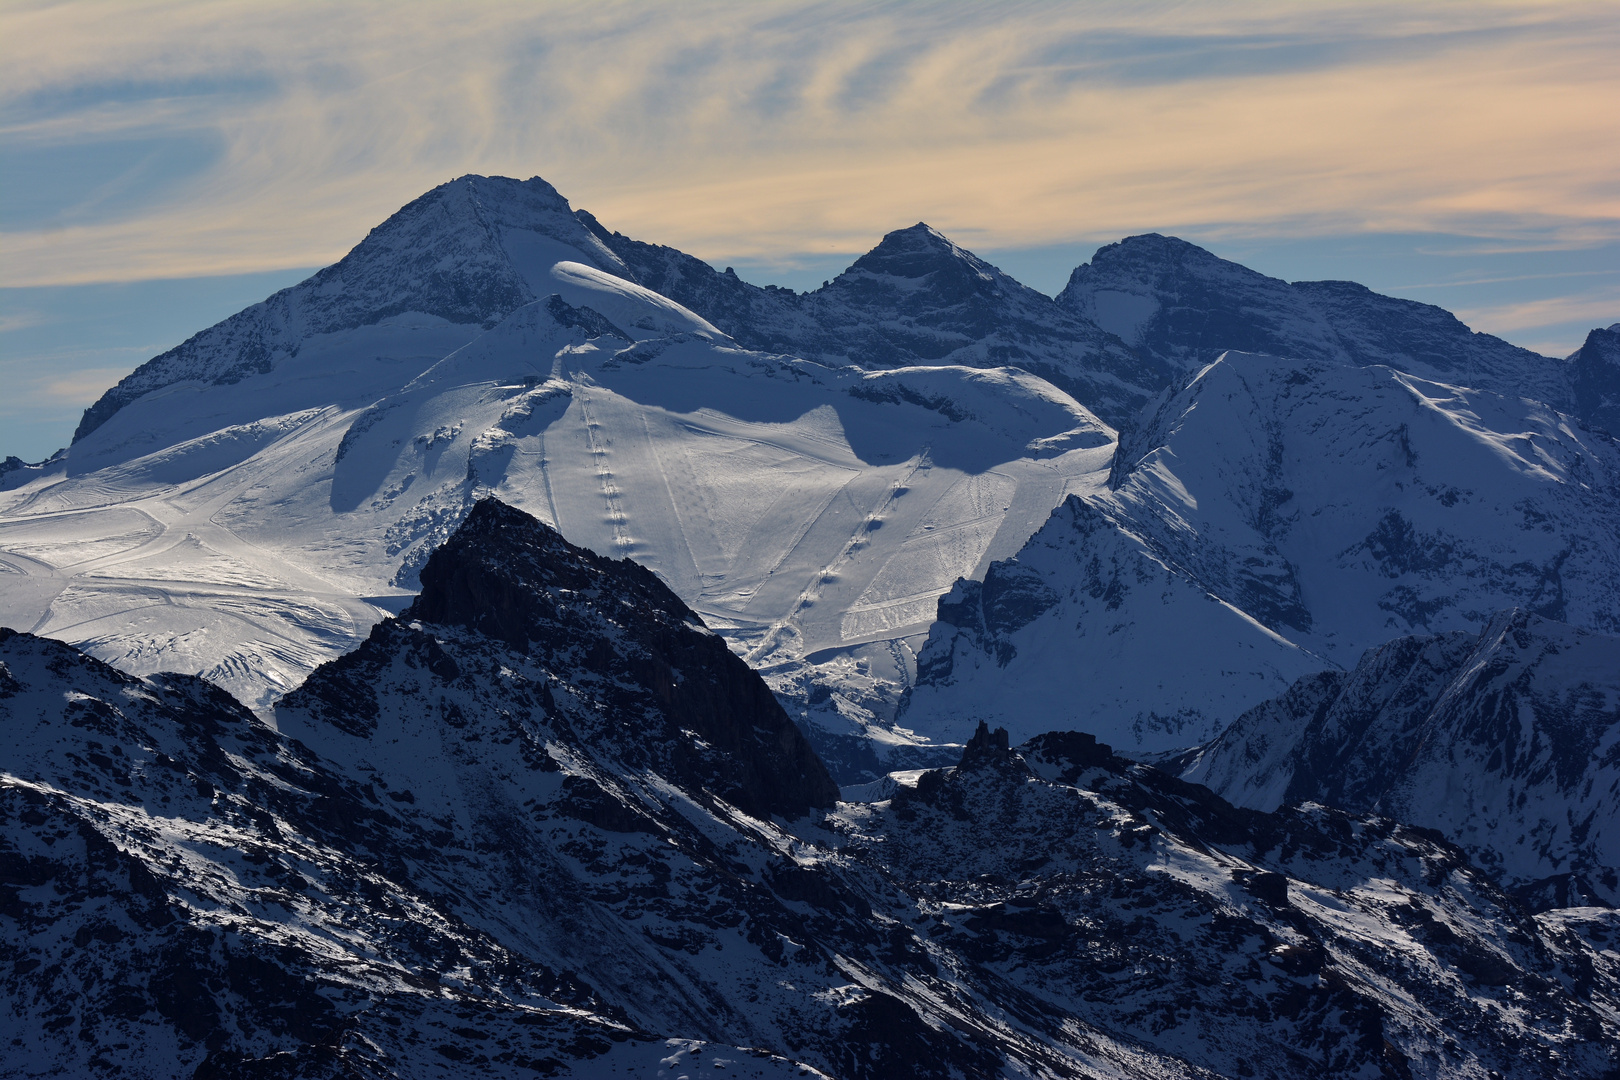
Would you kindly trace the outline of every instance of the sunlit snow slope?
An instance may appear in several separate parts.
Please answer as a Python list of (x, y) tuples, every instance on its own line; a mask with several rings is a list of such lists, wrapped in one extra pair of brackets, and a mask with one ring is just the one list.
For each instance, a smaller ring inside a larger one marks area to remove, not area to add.
[[(807, 656), (849, 693), (848, 716), (887, 721), (884, 698), (909, 678), (909, 648), (933, 619), (936, 599), (956, 579), (1015, 552), (1065, 494), (1099, 487), (1112, 456), (1114, 432), (1050, 383), (1013, 368), (918, 367), (872, 372), (744, 351), (696, 314), (621, 277), (549, 186), (466, 178), (408, 207), (335, 268), (237, 318), (272, 322), (320, 303), (339, 307), (397, 253), (378, 249), (378, 235), (406, 234), (447, 252), (433, 272), (399, 271), (397, 310), (375, 323), (296, 335), (258, 372), (208, 342), (237, 332), (224, 323), (125, 380), (147, 391), (103, 418), (56, 467), (7, 477), (16, 487), (0, 496), (0, 623), (71, 641), (130, 671), (198, 670), (262, 707), (320, 662), (350, 647), (382, 613), (415, 589), (415, 570), (480, 497), (493, 493), (534, 513), (580, 544), (647, 564), (781, 686), (804, 677)], [(438, 281), (451, 297), (484, 289), (488, 304), (447, 319)], [(462, 216), (440, 210), (459, 198), (475, 204)], [(353, 304), (347, 320), (373, 315)]]

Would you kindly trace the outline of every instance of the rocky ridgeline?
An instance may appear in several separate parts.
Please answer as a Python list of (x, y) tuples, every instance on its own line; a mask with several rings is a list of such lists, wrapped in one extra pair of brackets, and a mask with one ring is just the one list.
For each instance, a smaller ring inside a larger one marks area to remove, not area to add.
[(1325, 671), (1301, 679), (1285, 694), (1250, 711), (1208, 745), (1186, 756), (1181, 776), (1207, 785), (1235, 803), (1266, 810), (1313, 801), (1360, 812), (1377, 812), (1440, 830), (1459, 841), (1479, 864), (1537, 909), (1592, 904), (1613, 907), (1620, 902), (1620, 637), (1571, 627), (1515, 609), (1497, 615), (1483, 632), (1404, 637), (1369, 651), (1351, 671)]
[(125, 676), (63, 644), (7, 631), (0, 641), (0, 720), (5, 729), (0, 915), (7, 1007), (0, 1030), (6, 1068), (17, 1075), (221, 1076), (638, 1075), (688, 1067), (747, 1076), (805, 1075), (796, 1062), (838, 1077), (1055, 1076), (1602, 1076), (1612, 1070), (1620, 992), (1612, 912), (1571, 908), (1532, 916), (1436, 833), (1315, 806), (1274, 813), (1237, 809), (1206, 790), (1124, 760), (1083, 734), (1044, 735), (1019, 746), (981, 726), (953, 768), (900, 777), (881, 802), (836, 804), (827, 775), (763, 684), (646, 570), (574, 547), (529, 517), (485, 501), (426, 564), (422, 597), (350, 655), (323, 667), (265, 723), (199, 678)]

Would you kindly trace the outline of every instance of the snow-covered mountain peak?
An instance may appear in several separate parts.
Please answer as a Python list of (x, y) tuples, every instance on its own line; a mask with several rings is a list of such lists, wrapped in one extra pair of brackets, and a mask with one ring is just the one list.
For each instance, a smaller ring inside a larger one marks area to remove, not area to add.
[[(165, 429), (173, 428), (174, 401), (153, 416), (142, 416), (93, 442), (90, 438), (128, 404), (168, 387), (213, 388), (250, 384), (246, 399), (224, 406), (235, 423), (266, 417), (256, 403), (275, 400), (283, 413), (290, 385), (298, 407), (325, 406), (352, 395), (370, 398), (402, 384), (400, 364), (419, 363), (425, 345), (432, 361), (522, 305), (561, 290), (550, 269), (560, 261), (576, 262), (617, 276), (630, 273), (621, 260), (573, 215), (566, 200), (542, 179), (464, 176), (425, 193), (375, 228), (339, 262), (245, 310), (138, 367), (87, 410), (75, 434), (73, 452), (81, 467), (107, 464), (164, 445)], [(356, 332), (373, 360), (334, 382), (324, 347), (337, 346), (349, 354), (362, 351)], [(432, 345), (408, 330), (431, 330)], [(264, 376), (280, 370), (269, 395)], [(229, 394), (215, 394), (209, 400), (216, 409)]]
[(867, 274), (896, 279), (925, 281), (937, 288), (970, 283), (992, 284), (1004, 275), (927, 224), (921, 223), (886, 234), (878, 245), (862, 256), (846, 271), (845, 275)]
[(1227, 349), (1295, 356), (1347, 359), (1331, 327), (1283, 282), (1227, 260), (1185, 240), (1154, 233), (1130, 237), (1098, 249), (1091, 261), (1075, 269), (1057, 304), (1136, 345), (1192, 371)]
[(1090, 263), (1077, 267), (1057, 304), (1117, 335), (1142, 353), (1192, 373), (1227, 350), (1361, 365), (1382, 364), (1426, 378), (1533, 398), (1565, 411), (1571, 408), (1570, 380), (1563, 364), (1486, 334), (1474, 332), (1443, 308), (1379, 294), (1352, 281), (1285, 282), (1223, 259), (1187, 241), (1149, 233), (1100, 248)]
[(1620, 564), (1613, 556), (1620, 460), (1611, 441), (1585, 431), (1539, 401), (1423, 379), (1390, 367), (1226, 352), (1124, 437), (1105, 494), (1071, 497), (1017, 554), (943, 596), (900, 719), (915, 731), (961, 740), (980, 717), (1027, 737), (1031, 725), (1074, 726), (1138, 754), (1163, 751), (1203, 730), (1212, 733), (1308, 671), (1354, 663), (1364, 650), (1402, 634), (1481, 630), (1494, 612), (1513, 605), (1572, 624), (1615, 633)]

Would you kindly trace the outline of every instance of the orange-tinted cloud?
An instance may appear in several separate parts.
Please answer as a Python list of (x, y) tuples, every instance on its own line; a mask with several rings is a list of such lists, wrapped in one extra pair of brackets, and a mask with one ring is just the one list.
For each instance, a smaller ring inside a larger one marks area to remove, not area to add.
[(1509, 237), (1531, 229), (1573, 242), (1620, 235), (1620, 11), (1614, 4), (910, 4), (419, 4), (347, 6), (276, 3), (122, 3), (13, 8), (0, 17), (0, 35), (14, 43), (1, 82), (0, 144), (36, 153), (164, 133), (198, 133), (219, 142), (219, 155), (122, 214), (74, 209), (1, 236), (0, 285), (43, 284), (223, 273), (330, 262), (404, 201), (461, 172), (541, 174), (612, 227), (711, 257), (862, 251), (883, 232), (924, 218), (970, 246), (1007, 247), (1152, 229), (1279, 233), (1434, 230)]

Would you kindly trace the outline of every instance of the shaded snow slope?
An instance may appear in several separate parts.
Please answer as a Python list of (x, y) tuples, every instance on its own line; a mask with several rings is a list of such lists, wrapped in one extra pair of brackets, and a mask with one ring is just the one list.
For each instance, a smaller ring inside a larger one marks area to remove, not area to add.
[(643, 243), (606, 230), (582, 211), (582, 220), (627, 263), (637, 280), (697, 311), (748, 347), (874, 367), (941, 364), (1023, 368), (1059, 386), (1115, 427), (1125, 424), (1177, 371), (1153, 357), (1143, 359), (1089, 321), (1074, 317), (1046, 296), (1019, 283), (923, 223), (895, 231), (822, 288), (803, 295), (779, 288), (753, 286), (674, 249)]
[(1158, 408), (1121, 446), (1107, 492), (1070, 501), (1013, 561), (989, 570), (982, 585), (965, 581), (942, 603), (901, 720), (921, 733), (957, 731), (981, 714), (1024, 734), (1063, 721), (1140, 752), (1200, 741), (1307, 670), (1353, 665), (1366, 648), (1411, 632), (1480, 631), (1498, 609), (1517, 606), (1591, 630), (1620, 630), (1620, 450), (1537, 402), (1422, 380), (1394, 369), (1228, 353)]
[(1190, 374), (1229, 350), (1366, 365), (1383, 364), (1424, 378), (1536, 399), (1567, 412), (1572, 404), (1569, 377), (1559, 362), (1470, 329), (1442, 308), (1380, 295), (1352, 281), (1284, 282), (1228, 261), (1178, 238), (1146, 233), (1107, 245), (1074, 271), (1056, 303), (1072, 314), (1119, 336), (1142, 355)]
[(1234, 802), (1264, 810), (1309, 801), (1383, 814), (1444, 831), (1507, 884), (1541, 906), (1580, 903), (1585, 896), (1620, 906), (1620, 639), (1511, 610), (1492, 620), (1482, 633), (1400, 638), (1370, 651), (1352, 671), (1326, 673), (1298, 681), (1286, 694), (1252, 709), (1189, 761), (1182, 777), (1206, 785)]
[(1004, 725), (1020, 740), (1054, 727), (1093, 732), (1138, 751), (1162, 751), (1211, 738), (1250, 703), (1276, 694), (1301, 675), (1325, 663), (1155, 556), (1150, 547), (1092, 501), (1072, 495), (1013, 559), (992, 564), (981, 581), (960, 580), (938, 604), (938, 618), (919, 657), (917, 682), (908, 692), (898, 718), (906, 727), (942, 740), (964, 740), (981, 719)]

